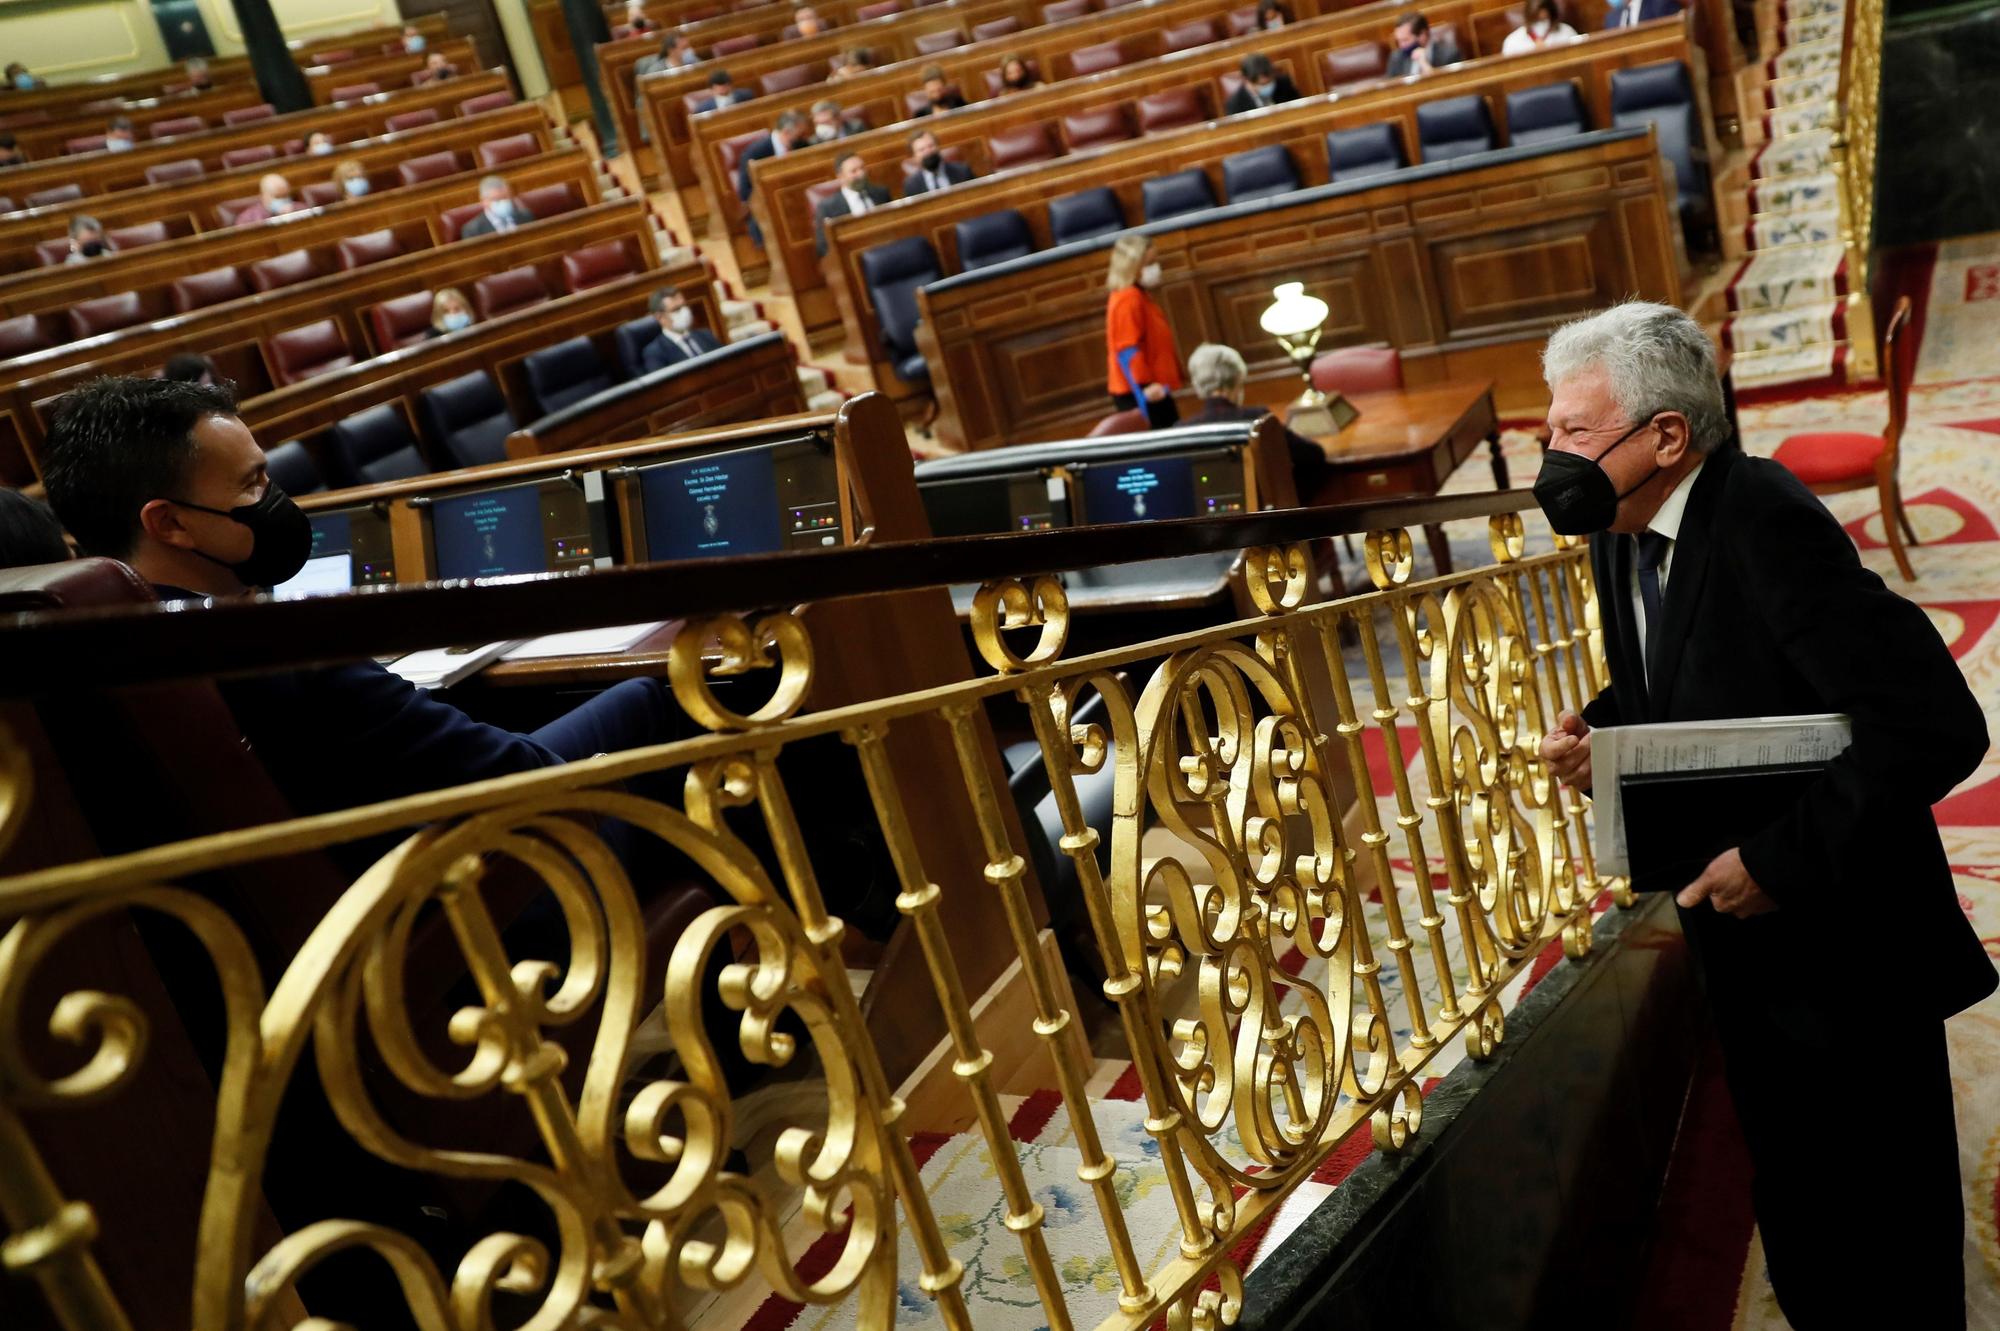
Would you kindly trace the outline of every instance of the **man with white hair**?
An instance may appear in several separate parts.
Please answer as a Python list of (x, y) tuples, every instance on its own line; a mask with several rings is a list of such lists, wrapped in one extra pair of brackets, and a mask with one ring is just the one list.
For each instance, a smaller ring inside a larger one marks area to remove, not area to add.
[[(1189, 381), (1203, 400), (1203, 411), (1191, 423), (1255, 421), (1270, 413), (1263, 407), (1244, 405), (1247, 364), (1235, 349), (1225, 344), (1203, 343), (1190, 354), (1188, 362)], [(1301, 504), (1310, 504), (1330, 470), (1325, 452), (1319, 445), (1287, 429), (1285, 435), (1294, 475), (1297, 498)]]
[[(1962, 1202), (1944, 1019), (1994, 992), (1995, 968), (1964, 916), (1930, 808), (1979, 764), (1988, 743), (1982, 711), (1927, 616), (1863, 566), (1843, 528), (1786, 468), (1733, 447), (1712, 348), (1701, 328), (1679, 309), (1631, 302), (1559, 328), (1544, 351), (1551, 439), (1535, 494), (1557, 532), (1588, 535), (1612, 683), (1576, 716), (1566, 712), (1540, 751), (1559, 780), (1589, 791), (1592, 729), (1636, 723), (1829, 713), (1851, 717), (1853, 743), (1763, 828), (1717, 854), (1697, 876), (1641, 870), (1635, 885), (1675, 891), (1755, 1170), (1753, 1197), (1773, 1289), (1793, 1328), (1876, 1326), (1963, 1327)], [(1687, 842), (1717, 844), (1716, 833), (1690, 821)], [(1867, 1093), (1881, 1097), (1885, 1120), (1862, 1117)]]

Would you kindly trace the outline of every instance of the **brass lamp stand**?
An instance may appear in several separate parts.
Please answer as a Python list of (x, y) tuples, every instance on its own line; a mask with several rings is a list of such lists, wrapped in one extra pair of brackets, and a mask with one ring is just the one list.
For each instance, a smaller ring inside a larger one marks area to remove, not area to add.
[(1357, 419), (1360, 413), (1341, 393), (1324, 393), (1312, 386), (1310, 368), (1329, 309), (1323, 300), (1305, 294), (1303, 282), (1279, 284), (1274, 290), (1274, 302), (1260, 315), (1260, 327), (1274, 337), (1295, 362), (1305, 382), (1305, 390), (1291, 406), (1287, 423), (1294, 431), (1309, 437), (1333, 436)]

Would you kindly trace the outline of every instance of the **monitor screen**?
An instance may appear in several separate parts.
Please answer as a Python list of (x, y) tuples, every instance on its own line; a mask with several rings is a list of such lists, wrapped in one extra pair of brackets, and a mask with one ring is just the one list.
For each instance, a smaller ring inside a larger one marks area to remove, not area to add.
[(642, 468), (637, 472), (644, 529), (643, 559), (675, 560), (817, 548), (841, 544), (837, 472), (833, 458), (812, 440), (788, 444), (712, 453)]
[(338, 554), (349, 555), (350, 586), (391, 585), (397, 578), (387, 510), (373, 505), (315, 513), (311, 515), (312, 543), (309, 560), (317, 560)]
[(1014, 475), (941, 480), (920, 485), (920, 493), (934, 536), (963, 536), (1052, 529), (1069, 525), (1068, 499), (1062, 480), (1039, 470)]
[(592, 566), (594, 553), (588, 502), (581, 484), (574, 478), (559, 478), (439, 498), (430, 505), (432, 541), (438, 578), (453, 579), (578, 570)]
[(1098, 463), (1082, 466), (1084, 515), (1090, 524), (1211, 516), (1244, 511), (1243, 467), (1239, 453), (1225, 449), (1122, 463)]
[(353, 562), (351, 554), (344, 552), (309, 557), (300, 573), (291, 579), (272, 588), (272, 596), (283, 599), (331, 594), (349, 591), (353, 586)]

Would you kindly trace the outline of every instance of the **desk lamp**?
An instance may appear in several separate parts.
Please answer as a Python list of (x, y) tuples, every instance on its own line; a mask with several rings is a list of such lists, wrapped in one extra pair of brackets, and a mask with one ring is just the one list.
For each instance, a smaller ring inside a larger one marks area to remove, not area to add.
[(1361, 414), (1338, 392), (1329, 394), (1312, 387), (1310, 368), (1329, 309), (1324, 300), (1305, 294), (1303, 283), (1289, 282), (1274, 288), (1274, 302), (1260, 315), (1260, 327), (1275, 338), (1294, 361), (1307, 384), (1303, 393), (1291, 406), (1288, 423), (1292, 429), (1305, 436), (1322, 437), (1335, 435)]

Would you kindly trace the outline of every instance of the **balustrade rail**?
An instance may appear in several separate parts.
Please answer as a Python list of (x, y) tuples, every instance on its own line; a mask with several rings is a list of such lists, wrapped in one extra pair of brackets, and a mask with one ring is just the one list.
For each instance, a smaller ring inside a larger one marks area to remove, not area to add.
[[(671, 695), (705, 735), (538, 772), (0, 878), (0, 1257), (72, 1328), (140, 1322), (98, 1259), (95, 1211), (120, 1199), (73, 1196), (37, 1125), (92, 1107), (141, 1130), (150, 1108), (124, 1095), (148, 1056), (148, 1015), (131, 997), (69, 986), (49, 961), (93, 922), (132, 915), (178, 922), (221, 991), (207, 1182), (182, 1223), (199, 1231), (190, 1324), (207, 1329), (300, 1323), (299, 1282), (336, 1255), (379, 1260), (419, 1327), (678, 1327), (715, 1291), (752, 1285), (805, 1305), (848, 1303), (851, 1325), (889, 1327), (912, 1278), (950, 1327), (978, 1325), (957, 1249), (929, 1203), (898, 1098), (848, 980), (836, 870), (816, 856), (799, 813), (819, 796), (785, 762), (814, 740), (852, 759), (895, 868), (902, 933), (920, 953), (949, 1031), (948, 1066), (987, 1146), (1006, 1221), (1052, 1328), (1078, 1324), (991, 1075), (992, 1022), (977, 1021), (941, 918), (972, 893), (997, 897), (1076, 1147), (1117, 1292), (1101, 1326), (1231, 1324), (1242, 1288), (1231, 1250), (1352, 1132), (1398, 1151), (1421, 1126), (1423, 1070), (1454, 1040), (1482, 1059), (1504, 1038), (1501, 991), (1553, 939), (1584, 956), (1593, 902), (1609, 887), (1592, 866), (1584, 801), (1554, 784), (1536, 749), (1559, 709), (1580, 707), (1606, 680), (1586, 549), (1571, 540), (1528, 552), (1525, 492), (1054, 532), (618, 571), (516, 585), (397, 590), (317, 604), (256, 604), (189, 613), (39, 615), (0, 625), (0, 698), (50, 697), (107, 685), (264, 668), (450, 639), (456, 615), (533, 632), (628, 620), (639, 603), (691, 613), (671, 652)], [(1086, 1086), (1066, 977), (1039, 941), (1029, 853), (1007, 813), (981, 714), (1019, 706), (1038, 744), (1107, 999), (1140, 1089), (1178, 1237), (1134, 1236), (1119, 1197), (1138, 1161), (1113, 1157)], [(490, 1230), (443, 1257), (407, 1232), (335, 1212), (274, 1234), (258, 1220), (282, 1103), (308, 1053), (342, 1132), (371, 1156), (444, 1186), (519, 1184), (536, 1200), (540, 1224)], [(977, 582), (970, 633), (990, 675), (823, 711), (806, 710), (816, 647), (797, 613), (741, 608), (953, 583)], [(1244, 549), (1256, 617), (1073, 656), (1062, 570), (1230, 547)], [(254, 876), (390, 833), (403, 838), (349, 884), (295, 952), (273, 959), (202, 881), (223, 872)], [(649, 976), (643, 881), (614, 848), (609, 819), (686, 857), (714, 897)], [(746, 1160), (717, 1037), (745, 1059), (811, 1089), (765, 1160)], [(1446, 578), (1415, 579), (1411, 525), (1468, 518), (1487, 521), (1493, 562)], [(43, 785), (18, 734), (0, 734), (0, 856), (36, 818)], [(948, 801), (968, 807), (982, 841), (970, 876), (925, 860), (912, 827)], [(1364, 542), (1370, 591), (1315, 604), (1310, 542), (1349, 531)], [(436, 963), (440, 941), (477, 993), (432, 1032), (410, 978)], [(507, 928), (504, 885), (526, 878), (563, 924), (531, 938)], [(484, 1115), (529, 1125), (511, 1152), (434, 1135)], [(896, 740), (920, 730), (947, 737), (941, 770), (911, 768)], [(1106, 771), (1116, 785), (1108, 820), (1091, 823), (1078, 784)], [(399, 1117), (410, 1101), (450, 1110), (421, 1135)], [(634, 1042), (663, 1022), (671, 1057), (645, 1063)], [(913, 1239), (920, 1270), (898, 1272), (899, 1227)], [(60, 1073), (37, 1054), (52, 1038), (74, 1056)], [(1373, 765), (1387, 766), (1394, 794), (1377, 805)], [(814, 1238), (838, 1255), (800, 1268)]]

